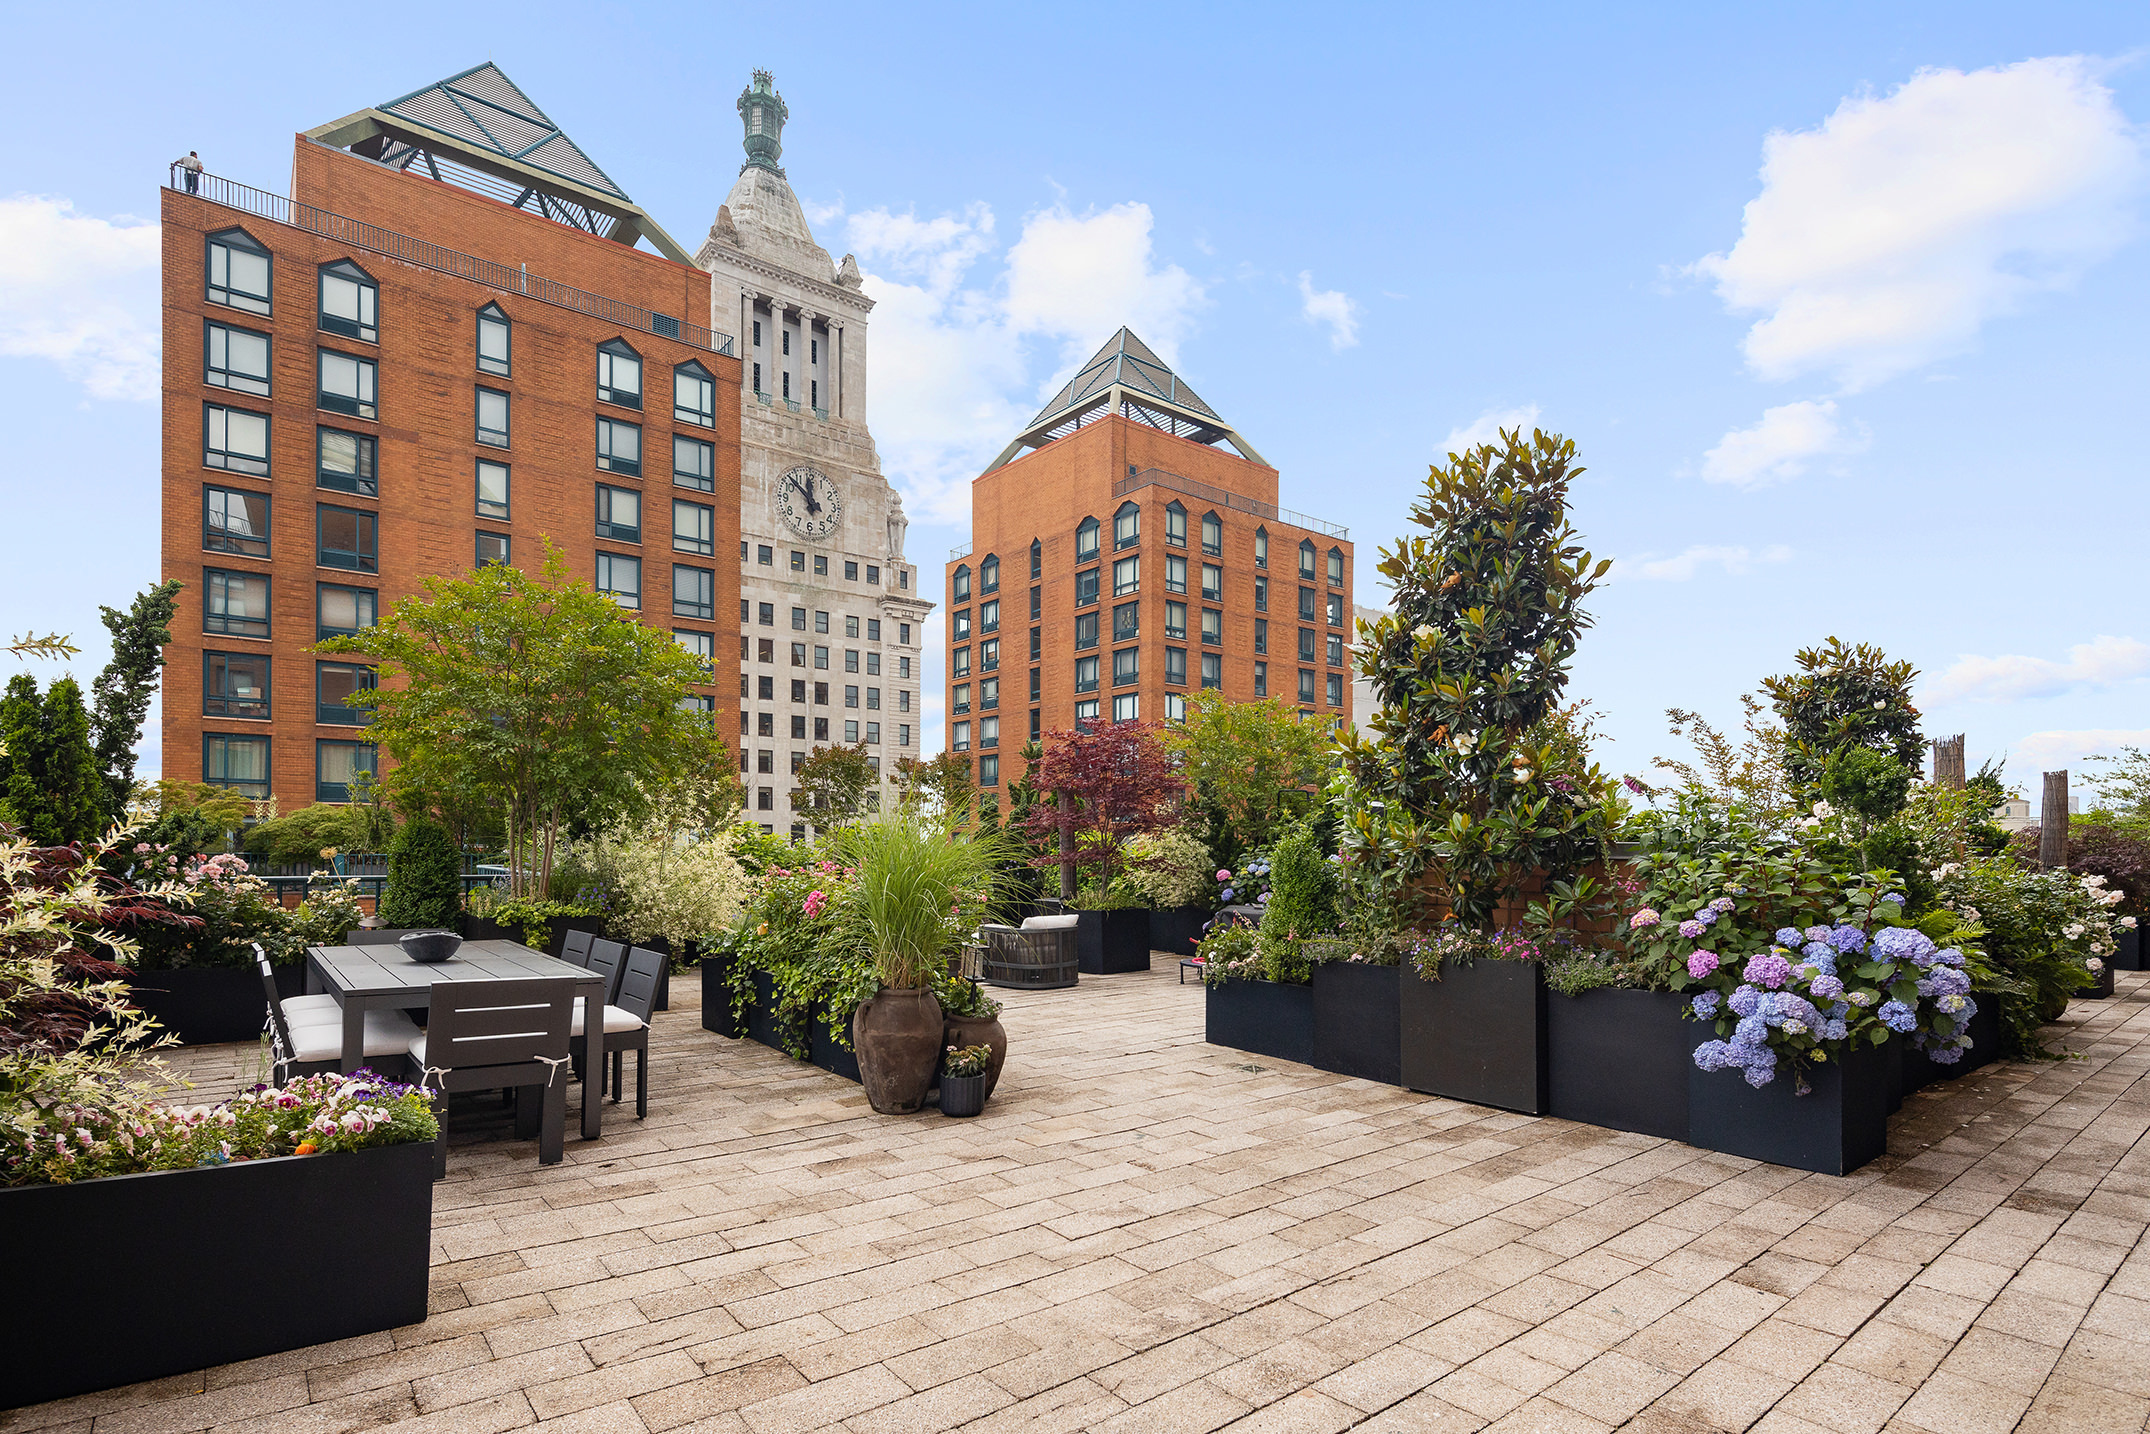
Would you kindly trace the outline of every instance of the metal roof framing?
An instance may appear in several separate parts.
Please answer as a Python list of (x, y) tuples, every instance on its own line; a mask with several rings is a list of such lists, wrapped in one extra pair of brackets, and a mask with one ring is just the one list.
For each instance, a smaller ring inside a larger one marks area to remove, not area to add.
[(1258, 452), (1124, 325), (1061, 389), (986, 469), (989, 473), (1013, 459), (1025, 448), (1039, 448), (1109, 414), (1117, 414), (1177, 436), (1209, 445), (1225, 441), (1245, 459), (1268, 466)]

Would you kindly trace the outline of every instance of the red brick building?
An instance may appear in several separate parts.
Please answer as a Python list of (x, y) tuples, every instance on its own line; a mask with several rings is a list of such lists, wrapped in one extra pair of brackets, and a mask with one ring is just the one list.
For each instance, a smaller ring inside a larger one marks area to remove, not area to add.
[(1128, 330), (1122, 328), (972, 484), (973, 542), (950, 556), (944, 576), (948, 621), (947, 750), (974, 755), (978, 783), (991, 791), (1019, 778), (1024, 743), (1086, 719), (1178, 719), (1188, 693), (1214, 687), (1234, 701), (1271, 697), (1295, 703), (1308, 718), (1350, 721), (1353, 551), (1346, 528), (1279, 508), (1279, 473)]
[(497, 561), (535, 567), (549, 539), (572, 571), (712, 662), (712, 683), (701, 699), (728, 733), (738, 704), (716, 671), (738, 597), (740, 368), (729, 338), (687, 320), (710, 313), (709, 277), (494, 66), (488, 65), (296, 137), (289, 199), (207, 175), (163, 194), (163, 574), (183, 581), (164, 684), (164, 771), (279, 799), (284, 809), (347, 798), (353, 773), (378, 768), (364, 722), (341, 698), (375, 681), (364, 660), (313, 654), (318, 637), (361, 631), (427, 578)]

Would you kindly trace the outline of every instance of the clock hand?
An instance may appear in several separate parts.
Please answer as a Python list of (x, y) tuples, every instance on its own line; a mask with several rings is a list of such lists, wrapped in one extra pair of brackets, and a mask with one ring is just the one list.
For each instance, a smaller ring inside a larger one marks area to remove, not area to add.
[(817, 514), (821, 513), (822, 505), (814, 498), (814, 480), (810, 476), (806, 481), (804, 490), (810, 514)]

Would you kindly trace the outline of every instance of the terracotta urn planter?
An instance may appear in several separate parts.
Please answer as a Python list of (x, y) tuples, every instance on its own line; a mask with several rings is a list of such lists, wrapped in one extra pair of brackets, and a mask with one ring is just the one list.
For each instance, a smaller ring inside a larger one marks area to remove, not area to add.
[(944, 1026), (940, 1005), (927, 988), (883, 988), (869, 1001), (859, 1006), (853, 1016), (853, 1033), (862, 1084), (874, 1112), (888, 1114), (914, 1113), (921, 1108), (939, 1064)]
[(985, 1044), (992, 1052), (990, 1065), (984, 1075), (984, 1094), (989, 1098), (997, 1084), (1005, 1061), (1008, 1041), (1005, 1030), (997, 1016), (969, 1016), (947, 1015), (944, 1019), (943, 1046), (964, 1047)]

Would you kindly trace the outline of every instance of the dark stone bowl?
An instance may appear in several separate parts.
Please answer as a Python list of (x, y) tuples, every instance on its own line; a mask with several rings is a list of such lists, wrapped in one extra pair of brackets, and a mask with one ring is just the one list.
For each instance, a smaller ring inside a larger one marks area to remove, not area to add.
[(408, 933), (399, 938), (399, 944), (404, 953), (414, 962), (428, 964), (443, 962), (451, 958), (462, 944), (462, 938), (454, 933), (435, 930)]

